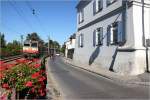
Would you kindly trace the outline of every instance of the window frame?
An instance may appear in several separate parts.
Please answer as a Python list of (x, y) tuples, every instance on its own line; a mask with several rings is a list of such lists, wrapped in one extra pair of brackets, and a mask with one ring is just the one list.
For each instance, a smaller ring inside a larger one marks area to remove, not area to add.
[[(95, 15), (98, 13), (103, 10), (103, 0), (94, 0), (94, 2), (93, 2), (93, 13)], [(100, 5), (102, 5), (102, 7)], [(101, 4), (99, 5), (99, 4)], [(99, 3), (100, 2), (100, 3)]]
[[(36, 48), (38, 47), (38, 43), (33, 43), (31, 43), (31, 47)], [(36, 45), (35, 47), (35, 44), (37, 44)], [(34, 44), (34, 45), (33, 45), (33, 44)]]
[(83, 41), (84, 37), (82, 36), (84, 36), (82, 32), (78, 37), (78, 47), (81, 48), (82, 48), (84, 44), (84, 39)]
[(125, 32), (124, 34), (122, 27), (123, 29), (122, 22), (123, 21), (118, 21), (116, 22), (115, 22), (110, 25), (108, 25), (107, 30), (107, 46), (112, 45), (120, 45), (118, 46), (124, 45), (125, 41), (126, 43), (125, 36)]
[(83, 22), (84, 22), (84, 9), (80, 9), (78, 13), (78, 22), (79, 24)]
[(30, 47), (30, 44), (25, 44), (25, 42), (23, 46), (26, 47)]
[(96, 28), (96, 29), (95, 33), (96, 31), (95, 36), (96, 34), (95, 39), (95, 45), (98, 46), (102, 46), (103, 44), (103, 27)]

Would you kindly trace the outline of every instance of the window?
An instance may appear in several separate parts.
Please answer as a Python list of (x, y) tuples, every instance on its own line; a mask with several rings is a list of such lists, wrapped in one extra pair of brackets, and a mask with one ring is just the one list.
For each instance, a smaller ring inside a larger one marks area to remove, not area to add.
[(118, 21), (119, 22), (116, 22), (108, 26), (107, 31), (107, 45), (123, 45), (125, 41), (125, 36), (122, 30), (122, 22)]
[(83, 47), (83, 34), (80, 34), (78, 38), (78, 45), (79, 47)]
[(31, 47), (37, 47), (37, 43), (33, 43), (32, 42)]
[(93, 42), (94, 46), (102, 45), (103, 43), (103, 27), (99, 27), (101, 28), (97, 28), (94, 32), (93, 37), (94, 42), (93, 40), (94, 44)]
[(93, 4), (93, 10), (94, 14), (95, 14), (102, 10), (103, 8), (103, 0), (95, 0)]
[(30, 44), (24, 44), (24, 46), (30, 46)]
[(82, 8), (79, 12), (78, 18), (79, 22), (79, 24), (83, 22), (84, 20), (84, 12)]
[(118, 0), (107, 0), (107, 6), (108, 6), (117, 1)]

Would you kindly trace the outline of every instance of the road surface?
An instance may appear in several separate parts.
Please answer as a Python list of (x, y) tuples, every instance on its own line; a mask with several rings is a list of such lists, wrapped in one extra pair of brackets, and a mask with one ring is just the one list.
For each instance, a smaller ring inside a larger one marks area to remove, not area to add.
[(140, 100), (148, 99), (149, 97), (149, 90), (150, 88), (147, 86), (135, 85), (127, 84), (119, 82), (115, 82), (111, 80), (105, 78), (99, 75), (94, 74), (74, 67), (68, 64), (64, 63), (64, 62), (61, 57), (56, 57), (54, 61), (49, 59), (48, 64), (51, 70), (50, 72), (51, 72), (62, 94), (62, 98), (65, 100), (92, 100), (90, 99), (94, 100), (111, 99), (115, 99), (113, 100), (120, 99), (136, 99)]

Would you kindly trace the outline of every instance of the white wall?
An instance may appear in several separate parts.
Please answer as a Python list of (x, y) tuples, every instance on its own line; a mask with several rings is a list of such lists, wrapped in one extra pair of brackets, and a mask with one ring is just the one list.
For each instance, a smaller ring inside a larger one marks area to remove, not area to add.
[(104, 15), (108, 13), (121, 6), (122, 6), (122, 0), (118, 0), (118, 1), (112, 4), (108, 7), (106, 7), (106, 0), (103, 0), (103, 10), (99, 13), (97, 13), (94, 17), (93, 14), (93, 4), (94, 0), (92, 0), (84, 9), (83, 7), (84, 11), (84, 22), (80, 24), (78, 23), (77, 22), (78, 25), (77, 26), (78, 28), (90, 22), (95, 19)]
[[(142, 38), (142, 23), (141, 19), (142, 13), (141, 7), (136, 5), (133, 5), (133, 6), (127, 9), (126, 22), (126, 43), (122, 46), (118, 48), (125, 49), (137, 49), (137, 50), (130, 52), (129, 51), (123, 52), (118, 52), (115, 60), (113, 69), (117, 72), (121, 74), (136, 75), (144, 72), (146, 68), (145, 55), (145, 48), (143, 47)], [(93, 32), (96, 28), (101, 27), (103, 27), (104, 36), (107, 33), (107, 29), (108, 25), (112, 24), (116, 19), (118, 17), (117, 21), (121, 21), (122, 19), (122, 15), (121, 13), (119, 17), (118, 16), (119, 14), (116, 14), (116, 15), (88, 27), (77, 32), (76, 37), (76, 42), (74, 56), (74, 60), (76, 64), (81, 65), (89, 66), (89, 61), (91, 57), (94, 53), (96, 51), (98, 52), (96, 57), (91, 66), (103, 67), (104, 68), (109, 69), (111, 64), (113, 60), (113, 56), (117, 47), (118, 46), (107, 46), (106, 43), (106, 39), (108, 38), (104, 38), (103, 42), (103, 46), (98, 47), (94, 47), (93, 44)], [(85, 19), (83, 23), (79, 25), (78, 24), (78, 28), (99, 17), (117, 8), (122, 5), (122, 0), (117, 0), (119, 1), (111, 5), (107, 8), (103, 10), (105, 12), (101, 12), (95, 16), (93, 16), (93, 1), (88, 4), (84, 9), (85, 14), (84, 12)], [(148, 8), (149, 9), (145, 9), (145, 28), (146, 36), (149, 37), (150, 33), (150, 9)], [(80, 33), (84, 34), (84, 46), (83, 48), (79, 48), (77, 44), (78, 44), (78, 37)], [(150, 58), (150, 52), (149, 54), (149, 60)]]
[(66, 45), (65, 52), (65, 57), (67, 57), (68, 51), (70, 49), (74, 49), (75, 47), (75, 45), (76, 39), (72, 39), (71, 41), (70, 39), (64, 44)]

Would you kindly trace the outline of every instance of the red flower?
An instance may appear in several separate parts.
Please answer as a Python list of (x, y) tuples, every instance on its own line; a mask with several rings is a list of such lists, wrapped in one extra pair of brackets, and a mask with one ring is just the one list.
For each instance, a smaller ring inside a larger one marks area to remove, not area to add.
[(2, 94), (4, 95), (0, 96), (0, 100), (7, 100), (7, 94)]
[(44, 90), (43, 89), (39, 89), (39, 91), (38, 91), (40, 94), (40, 96), (45, 96), (46, 94)]
[(0, 61), (0, 65), (4, 64), (4, 62), (2, 61)]
[(40, 60), (38, 59), (33, 59), (33, 62), (38, 62)]
[(35, 73), (30, 76), (33, 78), (38, 78), (40, 75), (40, 73), (38, 72)]
[(4, 76), (1, 71), (0, 73), (0, 78), (1, 80)]
[(41, 75), (43, 73), (45, 73), (45, 70), (40, 70)]
[(43, 76), (38, 79), (39, 82), (43, 82), (46, 78)]
[(29, 81), (24, 85), (27, 87), (32, 87), (32, 83), (33, 82)]
[(5, 70), (5, 66), (0, 66), (0, 71), (1, 71)]
[(29, 62), (29, 60), (23, 59), (19, 59), (15, 61), (18, 63), (25, 63)]
[(35, 63), (34, 68), (38, 68), (42, 65), (40, 64), (36, 64)]
[(7, 64), (6, 67), (8, 68), (10, 68), (16, 65), (14, 64)]
[(7, 83), (3, 83), (5, 84), (2, 84), (2, 88), (9, 89), (9, 85)]
[(33, 94), (35, 92), (35, 88), (32, 88), (31, 91)]

